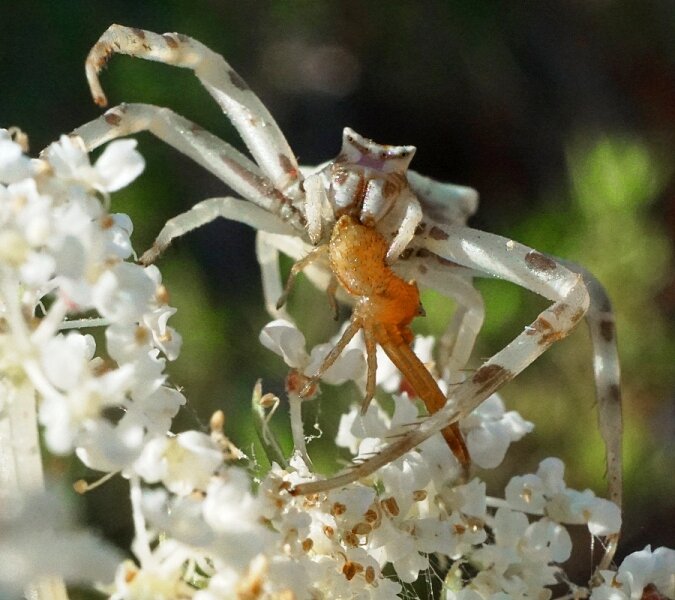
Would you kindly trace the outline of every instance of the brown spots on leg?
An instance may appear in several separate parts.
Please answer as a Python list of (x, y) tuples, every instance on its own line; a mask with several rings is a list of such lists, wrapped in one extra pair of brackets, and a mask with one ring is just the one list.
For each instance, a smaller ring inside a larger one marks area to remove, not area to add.
[(138, 38), (141, 40), (144, 40), (146, 36), (145, 31), (139, 28), (131, 28), (131, 32)]
[(104, 114), (104, 118), (105, 122), (110, 125), (114, 127), (118, 126), (122, 119), (122, 117), (119, 113), (110, 111)]
[(613, 403), (617, 404), (621, 404), (621, 395), (620, 386), (616, 384), (611, 384), (608, 389), (608, 399), (612, 401)]
[(615, 325), (613, 321), (609, 320), (602, 320), (599, 325), (601, 335), (604, 340), (609, 343), (613, 341), (615, 337)]
[(566, 311), (569, 307), (568, 305), (562, 302), (561, 302), (554, 305), (551, 310), (555, 315), (556, 317), (560, 318), (561, 314)]
[(436, 261), (442, 265), (442, 266), (447, 267), (453, 268), (462, 267), (458, 263), (437, 255), (435, 255)]
[(532, 250), (525, 257), (525, 261), (533, 270), (544, 271), (551, 271), (556, 269), (557, 263), (552, 259), (536, 251)]
[(540, 337), (538, 344), (541, 345), (549, 345), (564, 338), (567, 335), (567, 331), (556, 330), (555, 328), (546, 318), (539, 316), (526, 331), (526, 335), (539, 335)]
[(582, 319), (586, 311), (585, 310), (580, 308), (572, 315), (571, 320), (573, 324), (575, 324), (580, 320)]
[(472, 383), (480, 386), (477, 392), (478, 394), (489, 393), (493, 392), (513, 377), (513, 374), (502, 366), (497, 364), (489, 364), (481, 367), (474, 374), (472, 378)]
[(399, 255), (398, 259), (401, 260), (407, 260), (413, 255), (414, 251), (414, 249), (410, 247), (408, 247)]
[(249, 87), (242, 77), (234, 70), (230, 70), (228, 74), (231, 82), (235, 87), (242, 91), (248, 91)]
[(97, 72), (104, 68), (113, 53), (113, 49), (111, 45), (105, 42), (97, 42), (93, 48), (90, 52), (90, 55), (98, 55), (98, 59), (96, 62), (96, 66)]
[(168, 47), (172, 49), (177, 49), (179, 46), (179, 41), (170, 34), (162, 34), (162, 37), (165, 41)]
[(435, 240), (446, 240), (449, 238), (449, 234), (438, 227), (433, 225), (429, 231), (429, 237)]
[(298, 178), (299, 173), (297, 167), (293, 164), (291, 160), (287, 155), (283, 154), (278, 155), (280, 165), (283, 171), (287, 174), (294, 180)]

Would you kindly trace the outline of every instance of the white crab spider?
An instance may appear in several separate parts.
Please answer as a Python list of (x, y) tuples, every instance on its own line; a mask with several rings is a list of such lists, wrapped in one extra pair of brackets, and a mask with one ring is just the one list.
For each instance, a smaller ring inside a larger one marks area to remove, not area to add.
[[(255, 163), (226, 143), (165, 108), (140, 104), (121, 105), (75, 131), (90, 150), (112, 139), (147, 130), (204, 166), (246, 200), (228, 196), (208, 199), (168, 222), (142, 260), (150, 263), (171, 240), (220, 216), (246, 223), (258, 229), (258, 250), (268, 311), (278, 314), (275, 304), (282, 290), (277, 263), (278, 250), (300, 260), (314, 245), (326, 241), (338, 216), (345, 211), (381, 232), (390, 242), (386, 259), (399, 274), (456, 300), (459, 307), (444, 339), (444, 364), (448, 372), (456, 374), (467, 362), (483, 320), (483, 300), (471, 283), (474, 277), (495, 277), (513, 282), (550, 300), (551, 304), (507, 346), (483, 363), (470, 377), (452, 388), (453, 401), (374, 457), (333, 478), (302, 484), (294, 491), (303, 495), (326, 490), (364, 477), (469, 413), (501, 386), (512, 379), (556, 341), (566, 336), (584, 316), (589, 326), (593, 346), (600, 429), (606, 448), (609, 498), (621, 506), (622, 482), (619, 372), (613, 314), (604, 289), (589, 273), (574, 265), (556, 260), (511, 240), (465, 227), (466, 218), (475, 210), (478, 195), (469, 188), (438, 183), (407, 169), (414, 147), (380, 146), (347, 129), (339, 158), (313, 170), (302, 169), (268, 110), (222, 57), (195, 40), (175, 33), (161, 35), (113, 24), (91, 50), (86, 63), (87, 77), (97, 104), (106, 104), (97, 74), (114, 52), (191, 69), (235, 125), (251, 154)], [(321, 287), (329, 286), (329, 274), (317, 264), (306, 274)], [(599, 567), (606, 568), (611, 561), (618, 539), (613, 537)], [(363, 202), (354, 207), (355, 196)]]

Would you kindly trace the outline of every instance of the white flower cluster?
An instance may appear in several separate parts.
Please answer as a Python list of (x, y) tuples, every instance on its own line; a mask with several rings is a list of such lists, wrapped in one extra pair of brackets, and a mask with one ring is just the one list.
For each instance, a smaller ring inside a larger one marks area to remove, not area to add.
[[(9, 597), (40, 576), (61, 576), (73, 581), (95, 582), (115, 600), (175, 599), (214, 600), (269, 598), (395, 598), (430, 567), (430, 555), (444, 556), (447, 567), (441, 595), (454, 600), (549, 598), (551, 585), (565, 580), (562, 564), (571, 556), (572, 543), (565, 524), (583, 524), (596, 537), (620, 530), (619, 508), (591, 493), (566, 488), (563, 463), (555, 459), (544, 460), (535, 474), (512, 477), (502, 498), (489, 497), (480, 478), (462, 483), (458, 464), (439, 434), (366, 479), (325, 493), (297, 497), (291, 493), (295, 485), (316, 478), (300, 445), (289, 461), (256, 478), (254, 465), (225, 438), (219, 418), (214, 414), (210, 434), (196, 431), (170, 434), (171, 420), (186, 399), (167, 384), (164, 367), (179, 354), (180, 336), (166, 323), (172, 314), (158, 269), (134, 264), (129, 218), (108, 213), (108, 194), (133, 180), (144, 166), (131, 141), (112, 142), (92, 167), (79, 139), (64, 136), (33, 161), (7, 131), (0, 137), (0, 406), (7, 414), (37, 401), (47, 449), (62, 454), (73, 452), (90, 468), (128, 478), (135, 531), (131, 560), (123, 560), (57, 512), (50, 497), (0, 494), (0, 590)], [(355, 461), (378, 452), (390, 439), (410, 429), (420, 417), (395, 369), (381, 356), (377, 385), (394, 396), (391, 416), (374, 401), (363, 416), (356, 406), (341, 418), (336, 445), (349, 450)], [(617, 571), (602, 571), (590, 596), (598, 600), (637, 600), (648, 591), (675, 598), (675, 551), (649, 548), (628, 557)], [(461, 424), (473, 461), (484, 469), (500, 465), (509, 446), (533, 428), (494, 395)], [(305, 377), (314, 373), (331, 347), (330, 343), (306, 352), (303, 334), (290, 323), (276, 320), (261, 332), (261, 343), (281, 356), (293, 371)], [(366, 363), (357, 338), (322, 378), (332, 385), (354, 380), (362, 389)], [(0, 411), (0, 466), (4, 469), (18, 438), (20, 431), (6, 426)], [(419, 339), (414, 349), (429, 362), (433, 339)], [(103, 327), (104, 349), (79, 329)]]
[[(144, 162), (131, 140), (112, 142), (93, 166), (80, 139), (66, 136), (48, 147), (39, 159), (30, 159), (8, 131), (0, 130), (0, 394), (0, 439), (2, 445), (0, 473), (7, 473), (12, 465), (19, 465), (14, 480), (27, 480), (20, 451), (31, 432), (22, 425), (22, 414), (29, 413), (38, 396), (38, 416), (47, 449), (56, 454), (76, 453), (87, 466), (100, 471), (135, 474), (135, 463), (151, 440), (166, 437), (173, 417), (185, 400), (181, 394), (166, 385), (165, 362), (177, 356), (182, 339), (166, 322), (175, 310), (168, 305), (158, 269), (135, 264), (130, 238), (132, 226), (128, 216), (107, 212), (109, 194), (133, 181), (144, 169)], [(98, 349), (94, 337), (78, 330), (94, 326), (105, 326), (105, 348)], [(43, 544), (40, 555), (66, 556), (58, 546)], [(9, 503), (14, 492), (7, 476), (0, 498)], [(42, 521), (28, 509), (27, 518), (38, 526)], [(21, 578), (14, 572), (14, 584), (21, 585)], [(51, 536), (63, 542), (63, 535)]]

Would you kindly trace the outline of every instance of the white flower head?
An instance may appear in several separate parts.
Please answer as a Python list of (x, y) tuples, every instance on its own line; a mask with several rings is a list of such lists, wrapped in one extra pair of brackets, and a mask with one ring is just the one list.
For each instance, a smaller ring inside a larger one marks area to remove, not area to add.
[(50, 145), (42, 155), (50, 164), (59, 178), (65, 181), (78, 182), (103, 192), (114, 192), (129, 184), (143, 171), (145, 164), (144, 159), (135, 149), (137, 142), (133, 140), (116, 140), (107, 145), (104, 151), (94, 166), (91, 165), (85, 146), (79, 137), (62, 135), (59, 141)]

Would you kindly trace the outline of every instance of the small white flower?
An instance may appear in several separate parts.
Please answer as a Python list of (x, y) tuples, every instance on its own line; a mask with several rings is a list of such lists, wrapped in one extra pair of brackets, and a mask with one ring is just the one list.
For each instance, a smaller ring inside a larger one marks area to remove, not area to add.
[(60, 334), (46, 342), (43, 346), (41, 356), (42, 368), (52, 384), (58, 389), (64, 391), (69, 390), (82, 383), (84, 378), (89, 375), (89, 361), (93, 358), (95, 350), (95, 341), (91, 335), (83, 335), (75, 331), (66, 335)]
[(3, 129), (0, 132), (0, 183), (9, 184), (32, 176), (36, 172), (29, 158), (23, 154), (21, 146), (13, 141), (7, 131)]
[(160, 437), (152, 439), (145, 444), (140, 456), (134, 464), (134, 470), (148, 483), (162, 482), (168, 490), (179, 495), (187, 495), (196, 490), (205, 490), (212, 476), (223, 460), (220, 448), (208, 435), (195, 431), (187, 431), (172, 437)]
[(104, 472), (113, 472), (126, 469), (137, 458), (144, 448), (145, 432), (141, 426), (129, 419), (123, 417), (118, 423), (112, 424), (104, 419), (88, 420), (80, 425), (80, 430), (77, 440), (76, 454), (83, 463), (90, 468)]
[(619, 568), (615, 579), (624, 586), (631, 600), (639, 600), (645, 587), (650, 584), (654, 585), (660, 594), (669, 598), (675, 597), (675, 550), (663, 547), (655, 549), (652, 553), (651, 546), (647, 547), (626, 557)]
[(578, 524), (586, 524), (593, 535), (605, 536), (620, 531), (621, 517), (619, 508), (613, 502), (597, 497), (590, 489), (580, 492), (566, 487), (563, 477), (564, 473), (564, 465), (559, 459), (549, 458), (541, 462), (537, 474), (530, 474), (523, 476), (516, 476), (511, 479), (505, 490), (505, 497), (511, 507), (532, 514), (545, 514), (559, 523)]
[(113, 192), (125, 187), (141, 174), (145, 166), (145, 162), (142, 156), (136, 151), (137, 141), (132, 139), (124, 139), (109, 143), (95, 164), (95, 169), (100, 179), (103, 191)]
[(482, 468), (495, 468), (502, 462), (510, 444), (521, 439), (524, 435), (532, 431), (534, 427), (532, 423), (526, 421), (515, 411), (506, 412), (503, 402), (498, 395), (493, 394), (476, 409), (462, 421), (462, 430), (466, 432), (466, 442), (472, 461)]
[(84, 144), (80, 138), (62, 135), (59, 140), (48, 147), (43, 154), (44, 158), (48, 161), (59, 178), (66, 181), (79, 182), (97, 190), (108, 192), (116, 191), (127, 185), (132, 181), (143, 171), (145, 163), (142, 157), (135, 149), (137, 142), (133, 140), (119, 140), (109, 143), (96, 164), (92, 167)]
[[(313, 349), (309, 356), (305, 349), (305, 337), (296, 326), (285, 320), (280, 319), (271, 322), (262, 329), (259, 339), (262, 345), (282, 357), (288, 366), (300, 371), (307, 376), (311, 376), (315, 374), (334, 345), (333, 343), (320, 344)], [(348, 346), (343, 351), (340, 356), (324, 374), (321, 379), (331, 384), (338, 385), (349, 380), (357, 380), (361, 378), (365, 370), (365, 361), (361, 350)]]
[(102, 316), (114, 322), (121, 323), (135, 323), (141, 320), (144, 314), (151, 310), (156, 288), (154, 282), (140, 265), (123, 262), (104, 272), (94, 286), (93, 295), (93, 304)]

